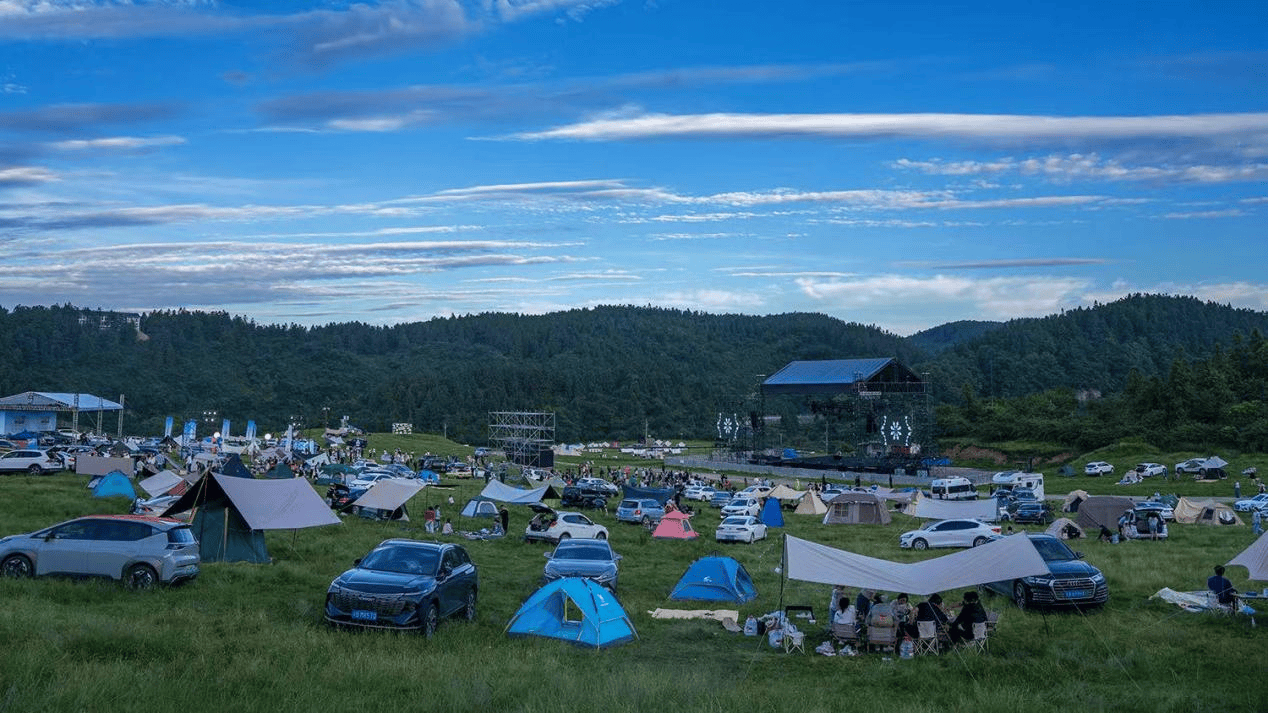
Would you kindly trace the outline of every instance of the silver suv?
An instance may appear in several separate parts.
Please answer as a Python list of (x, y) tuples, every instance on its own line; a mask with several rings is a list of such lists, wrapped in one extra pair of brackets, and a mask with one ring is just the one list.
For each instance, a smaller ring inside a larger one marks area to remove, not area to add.
[(44, 451), (33, 449), (19, 449), (0, 455), (0, 473), (28, 472), (33, 475), (58, 472), (65, 469), (61, 459)]
[(28, 577), (38, 575), (63, 575), (79, 577), (106, 577), (121, 581), (131, 589), (149, 589), (160, 583), (170, 584), (193, 579), (199, 574), (200, 553), (199, 544), (186, 523), (171, 519), (136, 515), (98, 515), (79, 518), (31, 533), (0, 538), (0, 574), (9, 577)]

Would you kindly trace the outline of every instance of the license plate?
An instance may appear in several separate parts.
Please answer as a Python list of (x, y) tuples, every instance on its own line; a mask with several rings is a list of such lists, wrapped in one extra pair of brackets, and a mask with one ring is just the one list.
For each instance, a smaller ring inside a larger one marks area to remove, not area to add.
[(1069, 590), (1063, 593), (1064, 598), (1071, 599), (1075, 599), (1086, 598), (1090, 594), (1085, 590)]
[(377, 613), (373, 611), (353, 609), (351, 613), (351, 617), (353, 620), (364, 621), (377, 621)]

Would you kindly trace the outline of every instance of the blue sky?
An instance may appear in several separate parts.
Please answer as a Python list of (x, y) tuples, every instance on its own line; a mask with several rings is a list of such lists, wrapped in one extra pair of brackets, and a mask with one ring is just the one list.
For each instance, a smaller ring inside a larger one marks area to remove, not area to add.
[(275, 3), (0, 0), (0, 306), (59, 303), (132, 311), (179, 308), (223, 310), (265, 323), (402, 322), (481, 312), (539, 313), (604, 304), (654, 305), (720, 313), (820, 312), (906, 334), (951, 320), (1040, 316), (1137, 292), (1181, 294), (1268, 310), (1268, 4), (1249, 2), (958, 3), (543, 0)]

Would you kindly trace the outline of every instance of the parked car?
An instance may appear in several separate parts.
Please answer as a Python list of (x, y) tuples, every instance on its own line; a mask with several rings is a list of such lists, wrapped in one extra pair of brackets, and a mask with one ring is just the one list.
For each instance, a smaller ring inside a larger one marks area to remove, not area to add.
[(461, 461), (452, 461), (447, 464), (446, 469), (447, 474), (451, 475), (457, 478), (469, 478), (473, 477), (473, 470), (470, 464)]
[(1138, 513), (1145, 512), (1158, 512), (1164, 520), (1174, 522), (1175, 518), (1173, 508), (1165, 503), (1154, 501), (1137, 502), (1134, 508)]
[(465, 550), (457, 544), (391, 538), (382, 542), (347, 570), (333, 580), (326, 595), (325, 619), (333, 625), (420, 631), (428, 637), (434, 633), (442, 617), (458, 615), (469, 621), (475, 620), (478, 589), (478, 571)]
[(540, 503), (534, 503), (528, 506), (536, 513), (525, 529), (524, 541), (543, 541), (556, 543), (568, 538), (584, 538), (607, 539), (608, 534), (607, 528), (594, 522), (581, 513), (571, 512), (558, 512)]
[(761, 510), (761, 503), (755, 498), (737, 494), (729, 503), (722, 507), (721, 514), (724, 518), (730, 516), (756, 516), (760, 514)]
[(46, 451), (25, 448), (11, 451), (0, 456), (0, 473), (26, 472), (33, 475), (40, 475), (46, 473), (55, 473), (63, 470), (63, 461), (58, 457), (51, 455)]
[(737, 493), (747, 495), (756, 498), (764, 498), (773, 488), (767, 485), (755, 484), (747, 487)]
[(1114, 466), (1108, 462), (1102, 461), (1095, 461), (1085, 464), (1085, 475), (1094, 476), (1108, 475), (1114, 473)]
[(1259, 510), (1268, 515), (1268, 493), (1260, 493), (1250, 498), (1236, 501), (1233, 506), (1236, 511), (1245, 512), (1250, 512), (1254, 510)]
[(199, 575), (200, 553), (199, 545), (187, 524), (173, 519), (134, 515), (96, 515), (78, 518), (30, 533), (0, 538), (0, 574), (11, 577), (62, 575), (80, 577), (104, 577), (121, 581), (131, 589), (148, 589), (160, 584), (171, 584), (194, 579)]
[(1083, 561), (1083, 553), (1073, 551), (1061, 540), (1050, 535), (1035, 533), (1027, 535), (1049, 568), (1049, 573), (1013, 580), (995, 582), (984, 585), (984, 589), (1011, 597), (1018, 607), (1023, 609), (1034, 606), (1065, 606), (1084, 607), (1104, 604), (1109, 598), (1108, 584), (1099, 569)]
[(705, 501), (709, 501), (716, 491), (712, 486), (706, 485), (693, 485), (686, 488), (683, 493), (683, 496), (692, 500)]
[(0, 439), (0, 452), (5, 452), (15, 450), (20, 448), (20, 446), (12, 441), (5, 439)]
[(716, 490), (709, 499), (710, 506), (716, 508), (722, 508), (730, 502), (734, 494), (726, 490)]
[(1014, 503), (1012, 508), (1001, 518), (1018, 524), (1039, 524), (1046, 525), (1053, 521), (1052, 507), (1045, 502), (1033, 501), (1023, 501)]
[(1141, 478), (1148, 477), (1161, 476), (1165, 477), (1168, 473), (1167, 466), (1157, 463), (1140, 463), (1133, 469)]
[(589, 485), (578, 485), (564, 486), (561, 495), (561, 504), (567, 507), (576, 507), (598, 509), (605, 509), (610, 495), (607, 491), (597, 489)]
[(921, 550), (933, 547), (975, 547), (983, 544), (1001, 533), (1001, 528), (975, 519), (950, 519), (930, 522), (922, 528), (904, 533), (899, 538), (900, 547)]
[(560, 541), (553, 552), (543, 553), (548, 560), (544, 568), (542, 580), (543, 584), (564, 577), (581, 577), (591, 579), (613, 592), (616, 592), (619, 572), (618, 562), (622, 559), (621, 555), (614, 553), (607, 539), (571, 539)]
[(1210, 457), (1197, 457), (1175, 464), (1174, 468), (1174, 472), (1177, 476), (1186, 474), (1190, 475), (1199, 474), (1204, 468), (1205, 464)]
[(654, 499), (623, 499), (615, 512), (618, 521), (632, 523), (640, 523), (644, 525), (658, 523), (665, 513), (664, 507)]
[(588, 487), (605, 493), (610, 496), (615, 496), (621, 493), (620, 488), (608, 481), (601, 478), (593, 477), (585, 477), (577, 480), (576, 485)]
[(743, 542), (750, 543), (767, 537), (767, 526), (755, 517), (751, 516), (730, 516), (723, 519), (715, 531), (715, 540), (719, 542)]
[(402, 476), (394, 471), (384, 470), (377, 470), (373, 471), (367, 471), (360, 474), (350, 483), (350, 487), (354, 489), (367, 489), (380, 480), (401, 478)]

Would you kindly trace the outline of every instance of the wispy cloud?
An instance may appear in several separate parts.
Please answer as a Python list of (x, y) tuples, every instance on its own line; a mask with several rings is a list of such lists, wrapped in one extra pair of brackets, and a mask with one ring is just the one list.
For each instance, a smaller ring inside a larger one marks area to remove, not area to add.
[(956, 269), (1001, 269), (1051, 267), (1080, 266), (1109, 264), (1109, 260), (1101, 258), (1083, 258), (1061, 257), (1059, 258), (1038, 258), (1004, 259), (952, 262), (914, 261), (903, 261), (895, 263), (896, 266), (941, 270)]
[(34, 109), (0, 112), (0, 130), (27, 133), (79, 133), (108, 125), (141, 123), (170, 118), (182, 112), (181, 105), (168, 103), (120, 103), (116, 104), (65, 104), (42, 107)]
[(1041, 177), (1057, 182), (1084, 180), (1194, 183), (1250, 182), (1268, 180), (1268, 163), (1247, 163), (1239, 165), (1210, 165), (1204, 164), (1184, 165), (1138, 166), (1127, 165), (1115, 159), (1106, 159), (1094, 154), (1051, 155), (1041, 158), (1015, 159), (1011, 157), (985, 161), (945, 161), (938, 159), (923, 161), (900, 159), (892, 163), (895, 168), (919, 171), (926, 174), (955, 176), (990, 175), (1009, 173)]
[(1170, 220), (1177, 219), (1181, 220), (1196, 219), (1213, 219), (1246, 216), (1247, 212), (1240, 209), (1225, 209), (1221, 210), (1200, 211), (1186, 212), (1172, 212), (1161, 215), (1161, 218)]
[(58, 180), (57, 175), (49, 169), (38, 167), (13, 167), (9, 168), (0, 168), (0, 187), (11, 186), (24, 186), (50, 182)]
[(186, 140), (182, 137), (169, 135), (152, 137), (114, 137), (91, 139), (76, 139), (53, 142), (49, 144), (51, 148), (64, 151), (104, 152), (134, 152), (184, 144)]

